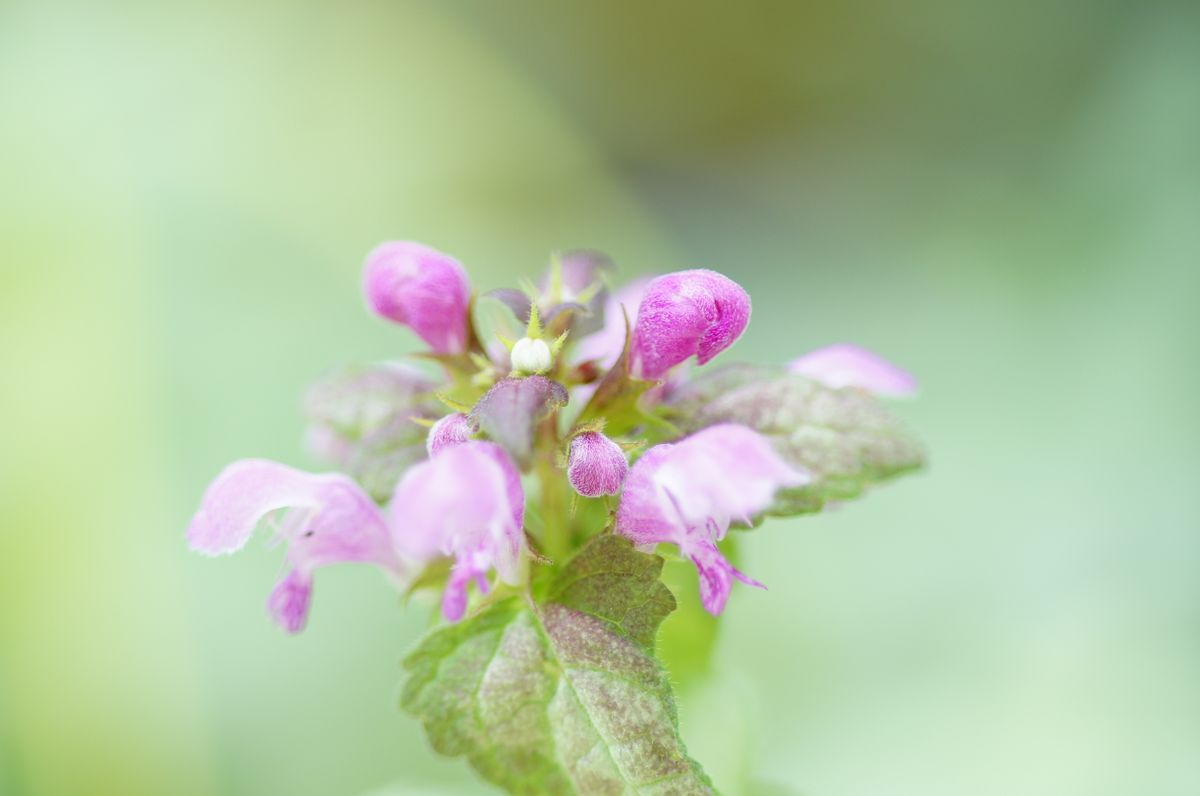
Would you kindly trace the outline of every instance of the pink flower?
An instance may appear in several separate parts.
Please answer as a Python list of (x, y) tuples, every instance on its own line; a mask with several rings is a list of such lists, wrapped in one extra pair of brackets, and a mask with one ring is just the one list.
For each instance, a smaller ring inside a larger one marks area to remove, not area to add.
[(787, 367), (790, 372), (802, 374), (833, 388), (852, 386), (874, 393), (899, 397), (913, 395), (917, 389), (916, 380), (911, 374), (870, 351), (854, 345), (842, 343), (828, 346), (813, 351), (792, 361)]
[(748, 294), (737, 284), (719, 273), (702, 269), (677, 272), (660, 277), (651, 282), (639, 306), (632, 350), (634, 373), (648, 379), (660, 379), (669, 369), (695, 355), (699, 364), (704, 364), (731, 345), (746, 328), (751, 314), (751, 303)]
[(412, 467), (400, 481), (388, 509), (393, 540), (398, 551), (420, 561), (443, 555), (455, 558), (443, 598), (442, 613), (451, 622), (460, 620), (466, 612), (468, 586), (473, 580), (482, 593), (490, 590), (486, 575), (493, 567), (504, 582), (514, 586), (521, 582), (524, 535), (524, 494), (516, 467), (503, 449), (490, 442), (469, 441), (440, 448), (432, 459)]
[(338, 474), (313, 475), (272, 461), (251, 459), (234, 462), (222, 471), (207, 490), (186, 534), (190, 545), (194, 550), (215, 556), (241, 550), (263, 518), (270, 516), (277, 539), (287, 542), (288, 571), (268, 597), (268, 610), (275, 621), (287, 631), (295, 634), (304, 627), (310, 606), (314, 569), (331, 564), (353, 562), (373, 564), (399, 578), (402, 565), (393, 550), (386, 523), (378, 508), (353, 480)]
[(460, 444), (469, 440), (475, 431), (466, 415), (461, 413), (452, 413), (440, 419), (430, 428), (427, 438), (426, 444), (428, 455), (432, 457), (445, 447)]
[(720, 552), (715, 544), (723, 538), (734, 519), (749, 524), (754, 516), (769, 507), (779, 488), (801, 486), (809, 477), (794, 470), (781, 459), (765, 437), (747, 427), (720, 423), (674, 443), (654, 446), (635, 463), (626, 479), (617, 515), (616, 530), (643, 547), (663, 542), (678, 545), (681, 555), (691, 559), (699, 571), (702, 603), (711, 614), (719, 614), (727, 601), (733, 577), (753, 586), (762, 586), (734, 568)]
[[(499, 444), (485, 443), (474, 448), (482, 454), (491, 457), (503, 470), (509, 504), (512, 509), (515, 524), (523, 527), (524, 511), (524, 492), (519, 472), (507, 452)], [(459, 413), (442, 418), (446, 425), (441, 431), (435, 426), (430, 432), (429, 457), (433, 458), (448, 448), (471, 441), (475, 430), (468, 417)], [(436, 434), (438, 440), (433, 439)]]
[(464, 268), (454, 259), (429, 247), (413, 242), (387, 242), (375, 248), (367, 257), (364, 272), (364, 287), (369, 307), (378, 314), (397, 323), (409, 326), (438, 354), (462, 353), (467, 346), (470, 285)]
[(571, 441), (567, 468), (568, 478), (573, 488), (583, 497), (593, 497), (618, 494), (629, 468), (624, 452), (617, 443), (598, 432), (585, 432), (575, 436)]

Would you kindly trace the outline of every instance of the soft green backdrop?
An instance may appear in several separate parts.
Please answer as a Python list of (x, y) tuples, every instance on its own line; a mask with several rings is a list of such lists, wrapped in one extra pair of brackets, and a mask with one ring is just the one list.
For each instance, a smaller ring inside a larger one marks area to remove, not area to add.
[(254, 454), (310, 466), (300, 444), (299, 391), (329, 365), (413, 351), (413, 337), (365, 315), (357, 289), (361, 256), (382, 238), (418, 238), (460, 256), (485, 290), (539, 270), (551, 249), (585, 244), (611, 250), (627, 273), (709, 265), (739, 279), (755, 298), (755, 321), (728, 358), (779, 361), (843, 338), (876, 348), (922, 377), (923, 396), (899, 410), (928, 437), (932, 469), (824, 516), (770, 524), (740, 546), (745, 567), (771, 589), (735, 591), (710, 681), (680, 695), (690, 748), (729, 794), (794, 793), (836, 796), (1193, 796), (1200, 791), (1200, 524), (1196, 521), (1200, 311), (1200, 31), (1195, 5), (1074, 1), (747, 4), (182, 2), (77, 3), (3, 0), (0, 20), (0, 793), (26, 796), (248, 794), (464, 794), (485, 792), (459, 763), (434, 759), (414, 722), (395, 711), (400, 658), (427, 623), (423, 605), (403, 610), (378, 574), (349, 567), (323, 572), (310, 630), (292, 639), (270, 626), (261, 608), (280, 559), (261, 545), (219, 562), (188, 555), (181, 533), (206, 483), (227, 460)]

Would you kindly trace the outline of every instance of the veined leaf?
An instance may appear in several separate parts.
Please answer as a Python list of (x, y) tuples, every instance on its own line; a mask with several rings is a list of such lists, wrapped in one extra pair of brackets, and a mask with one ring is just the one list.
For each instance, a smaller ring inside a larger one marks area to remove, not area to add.
[(663, 410), (670, 420), (690, 433), (719, 422), (741, 423), (769, 436), (783, 457), (812, 475), (812, 482), (801, 488), (782, 492), (769, 513), (785, 515), (820, 511), (827, 501), (854, 498), (869, 486), (923, 466), (924, 448), (872, 394), (854, 387), (831, 388), (804, 376), (745, 364), (714, 370), (678, 388)]
[(596, 537), (547, 585), (542, 602), (510, 597), (461, 622), (432, 632), (404, 662), (411, 674), (402, 694), (402, 707), (422, 720), (434, 749), (448, 756), (464, 756), (484, 778), (515, 794), (644, 794), (648, 796), (686, 796), (715, 793), (699, 765), (688, 757), (679, 736), (675, 704), (665, 672), (652, 653), (658, 626), (676, 605), (673, 596), (659, 579), (663, 562), (660, 557), (635, 551), (626, 539), (606, 533)]

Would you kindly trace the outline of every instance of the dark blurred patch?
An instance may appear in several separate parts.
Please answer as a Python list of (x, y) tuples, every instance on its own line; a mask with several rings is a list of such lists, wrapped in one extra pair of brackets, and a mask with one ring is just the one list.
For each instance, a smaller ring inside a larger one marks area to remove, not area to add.
[[(900, 266), (896, 252), (970, 240), (990, 256), (964, 256), (963, 268), (995, 271), (1034, 287), (1030, 300), (1069, 292), (1082, 273), (1105, 266), (1098, 254), (1113, 244), (1103, 233), (1113, 220), (1112, 201), (1091, 195), (1064, 166), (1080, 142), (1098, 93), (1113, 77), (1114, 63), (1147, 26), (1170, 27), (1196, 19), (1185, 3), (1150, 10), (1138, 4), (1076, 0), (990, 4), (924, 0), (916, 5), (857, 0), (843, 3), (686, 4), (582, 3), (452, 4), (458, 19), (503, 52), (563, 107), (594, 144), (643, 195), (697, 262), (741, 273), (747, 241), (755, 246), (757, 267), (777, 275), (804, 263), (807, 273), (861, 271), (860, 280)], [(1103, 171), (1110, 163), (1103, 156), (1087, 168)]]
[(929, 146), (967, 148), (988, 141), (1003, 149), (1021, 145), (1040, 127), (1054, 124), (1087, 84), (1115, 36), (1138, 9), (1122, 3), (1071, 2), (1006, 4), (958, 3), (935, 0), (901, 5), (874, 0), (838, 3), (696, 3), (682, 4), (521, 2), (500, 5), (456, 3), (460, 20), (500, 47), (560, 100), (589, 134), (620, 159), (632, 165), (647, 161), (705, 167), (714, 156), (754, 147), (787, 131), (817, 138), (878, 123), (875, 133), (924, 140)]

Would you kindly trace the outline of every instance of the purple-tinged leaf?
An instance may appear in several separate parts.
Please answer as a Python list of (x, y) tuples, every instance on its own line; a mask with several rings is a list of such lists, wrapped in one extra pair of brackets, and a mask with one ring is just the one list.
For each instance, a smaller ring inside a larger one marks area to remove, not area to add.
[(496, 383), (479, 401), (470, 414), (470, 421), (491, 439), (503, 446), (523, 469), (532, 463), (534, 435), (537, 424), (568, 401), (567, 391), (562, 385), (543, 376), (534, 375), (523, 378), (507, 378)]
[(675, 608), (675, 599), (660, 580), (663, 559), (633, 550), (628, 540), (608, 533), (592, 539), (549, 584), (545, 601), (538, 606), (518, 598), (508, 598), (459, 623), (430, 633), (404, 663), (410, 675), (402, 694), (402, 707), (422, 721), (434, 750), (449, 756), (465, 756), (480, 776), (510, 792), (560, 794), (637, 793), (652, 796), (704, 796), (715, 792), (710, 781), (680, 741), (675, 704), (667, 674), (653, 656), (654, 640), (662, 620)]

